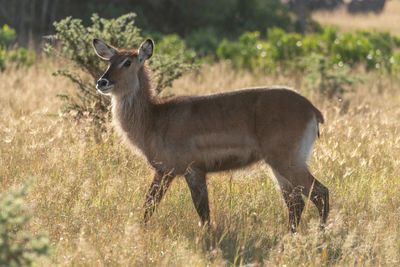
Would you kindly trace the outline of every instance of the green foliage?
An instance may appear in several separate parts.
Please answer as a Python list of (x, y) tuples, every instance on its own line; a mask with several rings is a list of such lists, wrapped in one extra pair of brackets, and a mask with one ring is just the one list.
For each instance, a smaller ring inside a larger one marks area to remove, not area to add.
[(193, 70), (197, 68), (197, 64), (193, 64), (196, 55), (194, 51), (187, 49), (185, 42), (177, 35), (173, 34), (171, 35), (166, 35), (161, 38), (156, 45), (157, 53), (154, 58), (151, 59), (151, 63), (152, 69), (155, 74), (155, 88), (157, 93), (160, 93), (164, 88), (172, 86), (173, 81), (181, 76), (185, 72), (189, 70)]
[[(105, 63), (95, 53), (92, 47), (92, 42), (93, 38), (100, 38), (119, 48), (137, 48), (144, 39), (141, 35), (141, 30), (134, 23), (135, 14), (129, 13), (114, 19), (110, 19), (100, 18), (97, 14), (93, 14), (91, 18), (91, 25), (87, 27), (83, 25), (81, 20), (68, 17), (54, 24), (56, 29), (56, 33), (53, 37), (61, 42), (62, 46), (61, 51), (57, 51), (54, 46), (47, 45), (45, 50), (63, 58), (72, 63), (72, 67), (57, 71), (54, 75), (59, 75), (69, 78), (72, 82), (76, 84), (78, 89), (75, 96), (61, 95), (65, 101), (64, 111), (71, 111), (79, 117), (84, 116), (88, 116), (101, 123), (105, 121), (105, 115), (109, 105), (109, 99), (103, 97), (98, 94), (95, 89), (95, 82), (105, 70)], [(171, 86), (173, 80), (179, 77), (184, 73), (195, 68), (194, 59), (195, 55), (193, 51), (187, 50), (184, 42), (176, 35), (168, 35), (162, 37), (160, 41), (155, 45), (156, 53), (152, 58), (150, 63), (155, 75), (156, 92), (160, 92), (166, 87)], [(85, 73), (89, 74), (90, 78), (81, 77), (76, 70), (81, 70)]]
[(28, 190), (28, 186), (26, 185), (18, 190), (13, 190), (0, 194), (0, 266), (35, 266), (35, 263), (39, 258), (48, 256), (50, 250), (48, 237), (44, 234), (34, 235), (24, 231), (24, 226), (28, 223), (29, 219), (27, 214), (27, 210), (24, 206), (24, 197)]
[[(188, 0), (184, 1), (178, 0), (146, 0), (148, 1), (134, 0), (126, 1), (122, 0), (117, 3), (112, 3), (106, 2), (93, 4), (85, 10), (86, 13), (90, 10), (104, 12), (103, 15), (112, 16), (118, 16), (127, 10), (133, 10), (139, 15), (136, 19), (136, 24), (141, 28), (145, 29), (153, 34), (158, 33), (163, 35), (172, 33), (177, 34), (184, 39), (189, 47), (196, 50), (202, 56), (214, 53), (220, 41), (224, 38), (232, 39), (237, 37), (245, 31), (253, 31), (275, 26), (288, 30), (294, 30), (294, 25), (289, 8), (279, 0), (221, 0), (217, 1), (213, 0)], [(82, 17), (88, 16), (85, 13)]]
[[(91, 18), (92, 25), (87, 27), (84, 26), (81, 19), (75, 19), (68, 17), (58, 22), (53, 23), (56, 29), (56, 35), (54, 37), (62, 43), (61, 51), (58, 55), (74, 63), (78, 67), (87, 72), (96, 80), (104, 70), (100, 60), (93, 50), (92, 43), (93, 38), (99, 38), (107, 41), (117, 47), (127, 47), (134, 46), (140, 43), (141, 39), (140, 34), (140, 30), (134, 26), (134, 20), (135, 14), (131, 13), (122, 16), (118, 18), (109, 20), (101, 18), (95, 13)], [(50, 45), (45, 48), (55, 52)]]
[(330, 27), (324, 27), (320, 32), (313, 34), (300, 35), (296, 33), (289, 33), (277, 28), (268, 29), (266, 40), (261, 39), (259, 32), (243, 33), (237, 42), (229, 42), (225, 40), (221, 42), (217, 50), (217, 54), (220, 59), (230, 60), (234, 67), (245, 68), (252, 70), (264, 69), (268, 71), (304, 73), (308, 79), (321, 93), (330, 97), (343, 94), (351, 85), (361, 82), (361, 78), (351, 74), (351, 68), (358, 66), (364, 67), (366, 71), (375, 71), (396, 74), (400, 69), (400, 52), (396, 51), (399, 46), (398, 38), (392, 36), (387, 32), (356, 31), (349, 33), (339, 34), (337, 29)]
[(0, 27), (0, 47), (8, 47), (14, 44), (16, 39), (16, 31), (8, 26), (6, 23), (1, 29)]
[[(185, 1), (186, 8), (180, 7), (176, 10), (181, 10), (179, 16), (184, 21), (178, 26), (171, 25), (172, 30), (176, 31), (187, 40), (187, 43), (202, 55), (213, 52), (217, 49), (218, 45), (222, 38), (232, 39), (237, 37), (245, 31), (260, 31), (265, 28), (278, 27), (288, 30), (294, 30), (294, 23), (291, 18), (288, 6), (283, 4), (278, 0), (272, 0), (268, 1), (260, 0), (217, 1), (209, 0), (199, 2), (196, 0)], [(182, 6), (182, 1), (175, 0), (177, 6)], [(160, 27), (153, 30), (163, 29)], [(172, 22), (175, 20), (167, 20)], [(178, 29), (182, 26), (182, 30)], [(198, 8), (191, 8), (194, 6)]]
[(189, 47), (195, 49), (203, 55), (214, 54), (219, 42), (224, 38), (232, 39), (236, 38), (245, 31), (261, 31), (267, 27), (277, 26), (286, 30), (295, 30), (293, 21), (294, 15), (290, 10), (288, 5), (279, 0), (184, 0), (116, 0), (110, 1), (88, 0), (73, 0), (63, 1), (33, 0), (26, 6), (22, 5), (23, 1), (9, 0), (1, 0), (1, 5), (5, 7), (1, 10), (0, 23), (9, 23), (10, 26), (20, 30), (18, 39), (21, 45), (27, 44), (31, 37), (39, 37), (54, 31), (53, 22), (58, 21), (68, 16), (76, 18), (81, 18), (84, 25), (90, 24), (92, 13), (99, 13), (100, 17), (109, 18), (116, 18), (128, 12), (134, 12), (139, 15), (135, 20), (135, 25), (145, 30), (151, 36), (158, 34), (164, 35), (171, 34), (177, 34), (186, 41)]
[(343, 94), (352, 90), (352, 85), (364, 82), (363, 76), (352, 74), (349, 66), (341, 64), (331, 64), (321, 55), (314, 54), (309, 57), (303, 57), (299, 64), (302, 65), (305, 70), (305, 81), (308, 88), (313, 88), (317, 89), (318, 93), (329, 98), (337, 97), (340, 98)]
[(266, 67), (270, 59), (271, 54), (266, 54), (265, 51), (269, 50), (269, 44), (261, 41), (259, 32), (247, 32), (242, 34), (238, 42), (234, 43), (229, 42), (226, 40), (222, 41), (217, 50), (217, 54), (220, 58), (224, 59), (228, 59), (232, 62), (235, 67), (242, 67), (252, 69), (257, 66), (261, 66)]
[[(324, 27), (320, 33), (312, 34), (300, 35), (296, 33), (288, 33), (281, 29), (277, 28), (267, 29), (267, 40), (261, 40), (259, 32), (247, 33), (243, 33), (238, 42), (234, 42), (222, 41), (218, 48), (217, 55), (222, 59), (230, 59), (235, 66), (249, 68), (247, 69), (267, 68), (273, 70), (297, 61), (301, 57), (308, 57), (315, 53), (325, 57), (331, 64), (346, 64), (350, 66), (362, 65), (368, 70), (384, 68), (386, 71), (390, 72), (394, 69), (393, 64), (400, 64), (396, 59), (398, 58), (396, 48), (400, 47), (398, 38), (392, 36), (387, 32), (378, 32), (358, 31), (339, 35), (337, 29), (330, 27)], [(246, 55), (250, 59), (243, 59)], [(239, 52), (239, 50), (248, 50), (244, 51)]]
[(24, 48), (11, 48), (15, 44), (16, 38), (16, 31), (7, 25), (3, 25), (0, 29), (0, 71), (5, 71), (6, 65), (11, 66), (17, 67), (17, 68), (26, 66), (27, 67), (31, 66), (35, 61), (36, 55), (34, 51), (29, 51)]
[(190, 48), (193, 48), (200, 56), (204, 56), (208, 54), (213, 53), (217, 48), (220, 41), (220, 37), (217, 33), (217, 29), (214, 27), (210, 26), (208, 27), (204, 27), (197, 29), (192, 30), (186, 37), (185, 35), (185, 40)]
[(17, 67), (21, 67), (25, 66), (28, 67), (33, 65), (35, 61), (36, 53), (33, 51), (28, 51), (27, 49), (23, 48), (19, 48), (14, 50), (10, 50), (6, 52), (6, 57), (7, 63)]

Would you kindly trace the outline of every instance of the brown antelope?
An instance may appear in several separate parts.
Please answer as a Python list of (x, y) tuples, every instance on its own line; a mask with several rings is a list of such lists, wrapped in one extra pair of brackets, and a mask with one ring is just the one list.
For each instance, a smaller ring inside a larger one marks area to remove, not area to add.
[(98, 39), (93, 39), (93, 46), (98, 56), (109, 61), (107, 70), (97, 83), (96, 87), (101, 94), (111, 95), (113, 121), (117, 131), (130, 146), (139, 148), (155, 171), (154, 179), (147, 193), (144, 208), (145, 222), (149, 219), (176, 175), (184, 175), (190, 190), (194, 205), (203, 224), (209, 224), (210, 216), (206, 177), (206, 173), (240, 168), (263, 159), (272, 168), (277, 184), (280, 188), (289, 211), (289, 227), (295, 231), (305, 204), (301, 195), (309, 196), (318, 209), (322, 223), (326, 222), (329, 209), (329, 190), (311, 175), (308, 169), (307, 160), (314, 141), (319, 132), (319, 123), (323, 123), (324, 119), (320, 111), (311, 104), (306, 98), (287, 88), (253, 88), (217, 94), (191, 97), (179, 97), (165, 100), (157, 97), (152, 90), (151, 79), (151, 71), (146, 60), (153, 56), (154, 42), (149, 39), (143, 42), (137, 50), (120, 50)]

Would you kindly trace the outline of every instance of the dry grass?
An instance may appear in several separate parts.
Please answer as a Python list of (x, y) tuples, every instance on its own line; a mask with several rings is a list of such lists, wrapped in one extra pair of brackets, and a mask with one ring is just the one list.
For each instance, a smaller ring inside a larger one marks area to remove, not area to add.
[[(400, 265), (400, 129), (399, 84), (397, 79), (378, 79), (370, 74), (369, 81), (347, 97), (351, 102), (348, 112), (343, 114), (341, 102), (312, 98), (325, 115), (327, 121), (321, 128), (321, 137), (316, 143), (310, 164), (313, 174), (331, 190), (331, 211), (325, 231), (318, 230), (318, 216), (314, 205), (308, 205), (298, 234), (294, 235), (286, 232), (287, 214), (285, 205), (270, 179), (268, 168), (260, 163), (245, 170), (213, 174), (208, 178), (213, 227), (208, 233), (198, 226), (198, 217), (183, 179), (177, 179), (148, 225), (142, 223), (144, 193), (153, 177), (144, 160), (131, 155), (110, 133), (104, 134), (102, 143), (96, 143), (90, 123), (78, 124), (58, 115), (60, 101), (54, 96), (72, 85), (61, 79), (52, 77), (50, 73), (58, 67), (48, 59), (25, 71), (10, 70), (0, 74), (3, 88), (0, 92), (0, 182), (2, 191), (31, 177), (35, 179), (34, 188), (26, 199), (33, 217), (29, 227), (31, 232), (48, 231), (54, 251), (46, 265), (69, 266), (159, 266), (222, 266), (235, 264), (286, 265), (290, 266), (351, 265)], [(262, 84), (301, 84), (298, 78), (268, 76), (234, 72), (223, 65), (204, 66), (199, 74), (182, 77), (166, 94), (200, 94)], [(311, 95), (305, 88), (301, 88), (304, 94)], [(377, 93), (383, 88), (384, 94)]]
[(357, 29), (365, 29), (369, 30), (373, 29), (386, 30), (396, 35), (400, 35), (400, 0), (392, 0), (387, 2), (383, 11), (379, 14), (372, 13), (364, 14), (360, 14), (354, 15), (347, 12), (345, 8), (337, 10), (333, 12), (325, 11), (314, 12), (311, 17), (318, 22), (324, 25), (333, 25), (338, 26), (341, 30), (346, 31), (351, 31)]

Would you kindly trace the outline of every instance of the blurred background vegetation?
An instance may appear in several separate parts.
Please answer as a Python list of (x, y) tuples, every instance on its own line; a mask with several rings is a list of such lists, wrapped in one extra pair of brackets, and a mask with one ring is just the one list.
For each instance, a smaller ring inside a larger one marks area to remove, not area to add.
[[(6, 64), (15, 66), (32, 65), (36, 56), (35, 51), (41, 51), (45, 43), (50, 41), (50, 47), (64, 46), (61, 55), (75, 62), (94, 77), (99, 75), (98, 61), (94, 59), (89, 42), (91, 37), (102, 37), (120, 47), (135, 47), (142, 38), (150, 36), (162, 47), (160, 55), (171, 55), (176, 61), (164, 60), (159, 64), (159, 60), (153, 60), (158, 71), (157, 91), (160, 91), (187, 70), (194, 69), (182, 64), (203, 61), (228, 60), (236, 67), (244, 67), (251, 70), (263, 69), (268, 71), (286, 69), (295, 58), (299, 59), (290, 69), (303, 70), (310, 62), (301, 58), (312, 55), (323, 56), (328, 70), (334, 68), (338, 70), (361, 63), (369, 70), (380, 69), (390, 72), (397, 70), (400, 57), (395, 52), (400, 42), (398, 38), (386, 33), (378, 33), (369, 31), (339, 34), (338, 29), (322, 27), (312, 19), (312, 12), (323, 9), (329, 10), (344, 8), (353, 13), (372, 11), (378, 13), (383, 10), (386, 0), (222, 0), (187, 1), (169, 0), (118, 0), (106, 1), (92, 0), (86, 1), (68, 0), (64, 1), (54, 0), (0, 0), (0, 69), (4, 70)], [(184, 70), (166, 76), (162, 65), (169, 65), (178, 69), (182, 65)], [(107, 25), (107, 22), (130, 13), (129, 19), (122, 19)], [(132, 37), (120, 36), (121, 30)], [(72, 56), (76, 50), (82, 55)], [(311, 60), (317, 64), (321, 64), (320, 60)], [(88, 52), (91, 58), (84, 58)], [(76, 46), (71, 40), (76, 41)]]
[(199, 51), (212, 51), (223, 38), (234, 39), (245, 31), (259, 31), (264, 34), (266, 29), (274, 26), (289, 31), (299, 31), (304, 33), (308, 25), (313, 30), (309, 17), (310, 12), (320, 9), (332, 9), (345, 6), (353, 12), (362, 12), (369, 11), (380, 12), (383, 8), (386, 0), (244, 0), (205, 0), (201, 1), (193, 0), (182, 1), (176, 0), (112, 0), (108, 1), (92, 0), (85, 1), (73, 0), (29, 0), (0, 0), (0, 25), (7, 24), (18, 31), (18, 43), (24, 47), (31, 42), (36, 44), (41, 41), (42, 36), (55, 33), (54, 22), (70, 16), (82, 19), (84, 25), (89, 25), (92, 14), (96, 13), (105, 18), (115, 18), (127, 13), (133, 12), (137, 14), (135, 21), (136, 25), (150, 35), (175, 33), (186, 40), (189, 46)]

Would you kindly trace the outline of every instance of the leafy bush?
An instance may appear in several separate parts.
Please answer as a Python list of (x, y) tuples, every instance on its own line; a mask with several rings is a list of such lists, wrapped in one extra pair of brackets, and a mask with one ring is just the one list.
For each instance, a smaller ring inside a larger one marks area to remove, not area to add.
[(193, 29), (190, 34), (185, 37), (185, 40), (190, 48), (193, 48), (199, 55), (203, 57), (212, 53), (213, 55), (217, 48), (220, 41), (220, 37), (217, 33), (217, 30), (212, 25), (208, 27), (204, 27), (197, 29)]
[(221, 42), (217, 50), (217, 54), (220, 59), (230, 59), (235, 66), (251, 69), (266, 68), (269, 70), (281, 69), (282, 65), (286, 67), (294, 63), (299, 62), (298, 58), (305, 57), (317, 54), (327, 58), (329, 64), (346, 64), (350, 66), (359, 65), (363, 65), (368, 71), (383, 68), (389, 72), (399, 68), (392, 66), (399, 63), (396, 49), (400, 47), (400, 43), (398, 38), (390, 35), (388, 32), (380, 32), (358, 31), (339, 35), (337, 29), (330, 27), (324, 27), (320, 33), (312, 34), (300, 35), (296, 33), (289, 33), (277, 28), (267, 29), (267, 40), (261, 40), (259, 32), (247, 33), (243, 33), (237, 42), (231, 42), (225, 41)]
[(313, 34), (300, 35), (296, 33), (290, 33), (278, 28), (267, 29), (267, 39), (262, 39), (259, 32), (244, 32), (237, 42), (230, 42), (226, 40), (221, 42), (217, 50), (217, 54), (220, 59), (229, 60), (234, 67), (246, 68), (252, 71), (261, 69), (272, 72), (300, 73), (303, 77), (307, 77), (306, 82), (314, 88), (318, 89), (320, 93), (329, 97), (340, 96), (353, 85), (362, 81), (360, 77), (352, 74), (350, 70), (357, 66), (363, 67), (367, 71), (376, 71), (396, 75), (400, 70), (400, 54), (399, 50), (400, 44), (399, 38), (394, 36), (387, 32), (358, 31), (339, 34), (336, 28), (324, 27), (321, 31)]
[(30, 66), (34, 63), (36, 55), (34, 51), (29, 51), (22, 47), (17, 49), (11, 47), (15, 45), (16, 37), (16, 31), (7, 25), (3, 25), (0, 29), (0, 70), (3, 71), (6, 67), (6, 65), (13, 66), (17, 67)]
[(343, 94), (352, 90), (352, 85), (364, 82), (363, 76), (352, 74), (349, 66), (347, 65), (335, 64), (333, 65), (322, 56), (314, 54), (309, 57), (303, 57), (299, 63), (301, 65), (305, 66), (305, 80), (307, 88), (316, 89), (320, 95), (325, 96), (329, 99), (336, 97), (341, 98)]
[(270, 58), (271, 54), (268, 54), (268, 58), (266, 58), (267, 54), (266, 55), (265, 51), (270, 51), (269, 44), (261, 41), (259, 32), (246, 32), (240, 36), (239, 42), (232, 43), (224, 39), (220, 44), (217, 50), (217, 54), (220, 58), (225, 59), (230, 59), (235, 67), (253, 69), (259, 67), (265, 67), (271, 59)]
[(172, 82), (176, 79), (180, 77), (184, 72), (197, 68), (197, 65), (193, 64), (196, 54), (193, 50), (187, 49), (185, 43), (179, 36), (175, 34), (165, 35), (156, 43), (156, 53), (151, 60), (152, 68), (155, 74), (155, 88), (157, 93), (160, 93), (164, 88), (172, 86)]
[(18, 190), (13, 190), (0, 194), (0, 266), (32, 266), (38, 258), (48, 256), (50, 248), (49, 245), (49, 240), (46, 235), (42, 234), (33, 236), (33, 235), (24, 230), (24, 226), (28, 223), (29, 219), (26, 208), (24, 206), (24, 198), (29, 187), (26, 185)]
[(6, 52), (6, 59), (8, 64), (18, 67), (22, 67), (24, 66), (28, 67), (33, 65), (35, 61), (36, 53), (33, 51), (28, 51), (27, 49), (23, 48), (19, 48), (14, 50), (10, 50)]
[(0, 47), (2, 47), (6, 48), (14, 44), (17, 36), (16, 35), (16, 31), (8, 26), (6, 23), (1, 29), (0, 27)]
[[(77, 85), (78, 89), (75, 96), (63, 95), (61, 96), (65, 101), (64, 111), (71, 111), (79, 117), (86, 116), (93, 118), (96, 122), (101, 124), (106, 119), (105, 115), (109, 105), (109, 99), (103, 97), (98, 94), (95, 89), (96, 80), (101, 76), (105, 69), (105, 63), (96, 56), (92, 47), (92, 42), (93, 38), (100, 38), (110, 43), (119, 48), (137, 48), (144, 38), (141, 35), (141, 30), (135, 26), (134, 21), (135, 13), (130, 13), (114, 19), (108, 19), (100, 18), (97, 14), (93, 14), (91, 18), (91, 26), (84, 27), (81, 20), (68, 17), (58, 22), (54, 23), (56, 29), (56, 33), (52, 38), (60, 41), (62, 45), (61, 50), (56, 50), (54, 45), (47, 44), (46, 51), (57, 55), (67, 60), (72, 63), (72, 67), (57, 71), (54, 75), (60, 75), (68, 78)], [(195, 52), (187, 50), (184, 42), (175, 35), (169, 35), (161, 38), (160, 42), (156, 43), (156, 53), (151, 59), (151, 63), (155, 76), (156, 91), (159, 92), (171, 85), (172, 81), (179, 77), (184, 73), (197, 67), (194, 63)], [(89, 74), (90, 78), (81, 77), (76, 70), (81, 70), (85, 73)]]

